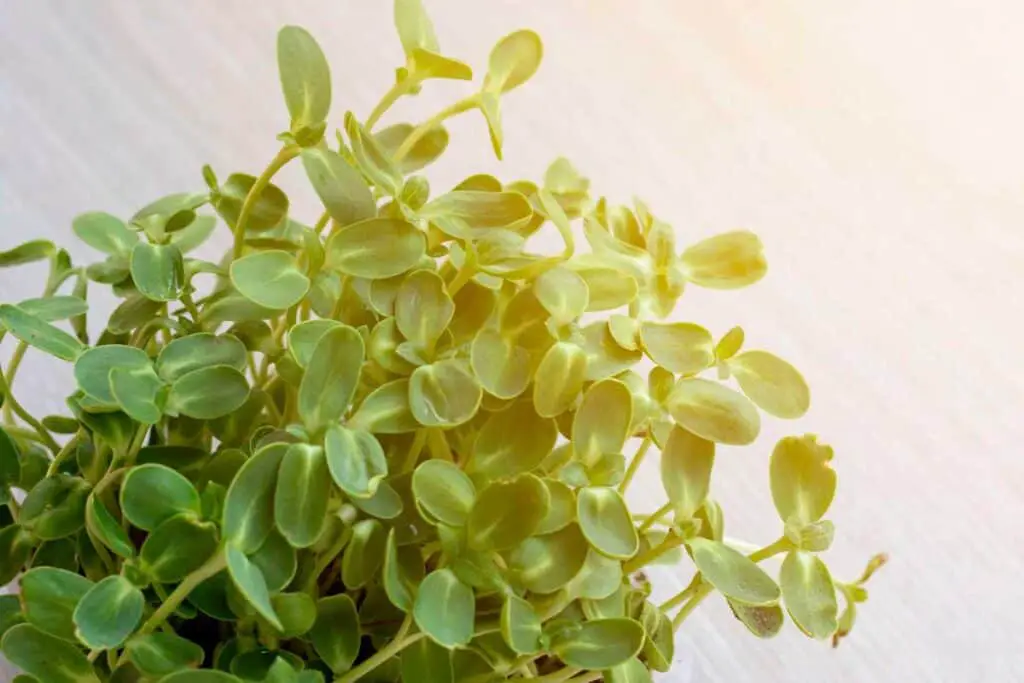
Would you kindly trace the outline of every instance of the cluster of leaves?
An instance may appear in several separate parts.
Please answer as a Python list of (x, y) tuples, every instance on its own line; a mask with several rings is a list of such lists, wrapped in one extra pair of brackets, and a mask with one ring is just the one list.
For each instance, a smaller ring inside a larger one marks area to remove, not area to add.
[[(45, 259), (51, 268), (42, 297), (0, 306), (0, 333), (18, 344), (0, 379), (5, 426), (0, 429), (0, 584), (20, 577), (20, 595), (0, 597), (2, 653), (25, 672), (18, 680), (47, 683), (126, 682), (494, 681), (510, 678), (637, 683), (672, 664), (674, 631), (701, 600), (717, 589), (746, 628), (765, 638), (781, 629), (785, 615), (812, 638), (847, 634), (868, 573), (852, 585), (835, 581), (819, 555), (832, 541), (832, 524), (823, 518), (834, 496), (832, 450), (811, 436), (784, 438), (770, 457), (770, 484), (784, 533), (748, 556), (723, 539), (723, 510), (708, 496), (716, 444), (748, 445), (759, 435), (760, 411), (782, 418), (797, 418), (809, 408), (809, 389), (793, 366), (766, 351), (744, 351), (739, 327), (717, 339), (696, 323), (664, 322), (687, 284), (724, 289), (750, 285), (766, 273), (761, 243), (747, 231), (723, 234), (678, 251), (674, 231), (639, 202), (628, 208), (589, 198), (589, 182), (562, 158), (550, 166), (541, 185), (477, 174), (435, 197), (420, 170), (443, 153), (449, 138), (442, 121), (463, 111), (482, 111), (497, 154), (501, 149), (500, 98), (530, 78), (541, 60), (541, 44), (532, 31), (513, 32), (495, 46), (481, 89), (419, 125), (373, 126), (393, 102), (433, 78), (471, 79), (471, 68), (443, 55), (419, 0), (397, 0), (397, 25), (407, 60), (381, 104), (364, 123), (347, 113), (333, 145), (325, 139), (332, 94), (328, 66), (314, 39), (302, 29), (287, 26), (278, 36), (280, 74), (291, 121), (279, 154), (259, 177), (235, 173), (222, 183), (204, 168), (209, 191), (163, 196), (125, 221), (105, 213), (84, 213), (72, 223), (76, 235), (107, 258), (83, 268), (49, 242), (35, 240), (0, 254), (2, 268)], [(73, 364), (76, 387), (65, 414), (34, 418), (11, 393), (19, 363), (29, 347)], [(667, 504), (651, 515), (631, 515), (622, 494), (651, 446), (658, 446)], [(326, 211), (313, 228), (291, 217), (287, 195), (270, 181), (277, 169), (299, 158)], [(665, 561), (696, 567), (691, 585), (664, 604), (653, 603), (643, 567)], [(121, 300), (93, 345), (88, 342), (86, 291), (90, 283), (107, 284)], [(223, 223), (233, 235), (232, 249), (217, 263), (190, 256)], [(529, 238), (546, 227), (556, 230), (566, 245), (557, 256), (529, 252)], [(785, 553), (777, 582), (757, 562)], [(576, 254), (574, 232), (580, 227), (591, 250)], [(641, 443), (632, 460), (623, 455), (630, 438)], [(840, 617), (837, 592), (851, 605)], [(646, 378), (633, 368), (654, 363)]]

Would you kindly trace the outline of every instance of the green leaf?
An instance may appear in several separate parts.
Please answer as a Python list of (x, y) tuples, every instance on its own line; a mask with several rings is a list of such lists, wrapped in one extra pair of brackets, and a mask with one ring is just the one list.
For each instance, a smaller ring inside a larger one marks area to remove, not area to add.
[(553, 419), (539, 417), (530, 400), (521, 400), (513, 403), (509, 408), (493, 414), (484, 422), (475, 441), (472, 458), (467, 467), (470, 472), (478, 473), (488, 479), (506, 478), (536, 469), (554, 448), (558, 435), (557, 425)]
[(537, 529), (535, 534), (540, 535), (551, 534), (564, 528), (574, 521), (576, 516), (576, 503), (574, 491), (563, 482), (553, 479), (542, 479), (549, 493), (549, 505), (547, 513)]
[(417, 48), (413, 52), (408, 61), (410, 73), (418, 79), (428, 79), (432, 78), (464, 80), (472, 80), (473, 74), (471, 67), (457, 60), (439, 54), (435, 51)]
[(736, 378), (742, 390), (756, 405), (769, 414), (786, 419), (795, 419), (805, 415), (810, 405), (810, 391), (802, 375), (791, 364), (776, 356), (764, 351), (748, 351), (735, 356), (728, 360), (728, 368)]
[(345, 550), (342, 560), (342, 579), (346, 587), (350, 589), (361, 588), (373, 579), (383, 562), (386, 550), (387, 534), (382, 524), (374, 519), (364, 519), (352, 525), (352, 536)]
[(46, 259), (56, 254), (56, 248), (54, 244), (46, 240), (34, 240), (21, 244), (6, 251), (0, 252), (0, 268), (12, 267)]
[(401, 663), (402, 681), (430, 681), (430, 683), (456, 683), (452, 659), (453, 653), (429, 639), (420, 639), (403, 649), (401, 653)]
[[(324, 148), (304, 148), (301, 154), (302, 163), (313, 188), (335, 223), (340, 226), (346, 226), (371, 219), (376, 215), (376, 206), (370, 189), (360, 172), (353, 168), (340, 154)], [(331, 267), (331, 240), (327, 241), (328, 267)]]
[(486, 229), (503, 228), (512, 230), (527, 223), (533, 217), (533, 209), (526, 197), (520, 193), (507, 191), (495, 192), (464, 190), (455, 190), (440, 196), (424, 205), (417, 214), (421, 217), (436, 222), (441, 221), (438, 227), (444, 230), (453, 219), (457, 225), (462, 224), (471, 229)]
[(317, 603), (317, 619), (308, 637), (317, 653), (335, 674), (339, 674), (349, 670), (359, 654), (361, 635), (359, 617), (354, 603), (348, 595), (341, 594), (322, 598)]
[(21, 478), (21, 466), (19, 452), (16, 444), (5, 429), (0, 425), (0, 498), (4, 494), (4, 490), (12, 486), (17, 486)]
[(120, 408), (135, 421), (147, 425), (157, 424), (163, 414), (159, 405), (162, 390), (166, 388), (150, 365), (139, 369), (112, 368), (110, 375), (110, 384), (111, 392)]
[(136, 628), (141, 620), (145, 604), (145, 600), (141, 591), (121, 575), (111, 575), (92, 587), (79, 601), (73, 613), (73, 620), (76, 626), (76, 635), (81, 642), (94, 649), (110, 649), (120, 646)]
[(467, 525), (467, 537), (470, 547), (482, 550), (507, 550), (515, 547), (534, 534), (547, 513), (549, 503), (548, 490), (538, 477), (525, 473), (511, 480), (492, 482), (480, 492), (470, 513)]
[(421, 585), (415, 601), (414, 616), (417, 626), (436, 643), (448, 649), (467, 645), (473, 636), (476, 608), (473, 590), (461, 582), (450, 569), (439, 569), (427, 575)]
[(406, 276), (398, 290), (395, 302), (395, 319), (398, 329), (404, 337), (424, 351), (430, 354), (454, 315), (454, 303), (448, 294), (443, 280), (437, 273), (427, 270), (418, 270)]
[(691, 551), (694, 562), (705, 580), (711, 584), (725, 596), (739, 602), (750, 605), (768, 605), (778, 602), (780, 595), (779, 586), (754, 562), (741, 553), (720, 542), (697, 537), (689, 540), (687, 544)]
[(770, 462), (770, 481), (773, 501), (781, 519), (788, 524), (806, 525), (820, 520), (830, 507), (835, 494), (837, 479), (831, 464), (833, 449), (829, 446), (819, 443), (815, 435), (805, 435), (800, 437), (791, 436), (781, 439), (774, 448)]
[(324, 333), (317, 343), (301, 383), (298, 396), (298, 412), (308, 430), (315, 433), (345, 414), (358, 384), (365, 353), (364, 343), (361, 335), (355, 329), (345, 325), (340, 325)]
[(732, 289), (747, 286), (761, 279), (767, 271), (767, 264), (763, 252), (763, 245), (757, 236), (752, 233), (744, 231), (735, 231), (711, 237), (689, 247), (681, 254), (680, 261), (685, 278), (699, 286), (717, 289)]
[(10, 304), (0, 304), (0, 324), (19, 340), (44, 352), (67, 361), (74, 361), (85, 349), (82, 342), (39, 317)]
[(621, 664), (617, 665), (606, 672), (606, 679), (607, 683), (652, 683), (652, 679), (651, 674), (647, 667), (638, 659), (634, 657)]
[(348, 135), (351, 148), (352, 157), (357, 165), (376, 187), (389, 196), (396, 197), (401, 193), (403, 182), (402, 174), (394, 162), (378, 145), (376, 141), (358, 121), (351, 112), (346, 112), (344, 119), (344, 128)]
[(577, 345), (565, 342), (556, 342), (545, 354), (536, 371), (533, 392), (533, 400), (536, 411), (541, 417), (556, 417), (571, 407), (582, 389), (585, 381), (587, 365), (587, 353)]
[(336, 484), (349, 496), (360, 498), (368, 498), (374, 495), (388, 472), (388, 466), (383, 449), (375, 436), (370, 432), (360, 429), (352, 429), (336, 425), (330, 425), (325, 435), (324, 446), (331, 476)]
[(136, 347), (114, 344), (110, 344), (87, 349), (76, 359), (74, 373), (79, 388), (88, 396), (105, 405), (116, 406), (118, 402), (112, 390), (111, 381), (111, 371), (116, 368), (128, 371), (151, 369), (152, 363), (145, 351)]
[(487, 126), (489, 136), (495, 156), (498, 160), (502, 160), (503, 136), (503, 129), (501, 120), (500, 97), (496, 92), (480, 92), (478, 99), (478, 105)]
[(90, 495), (87, 503), (86, 514), (86, 525), (90, 534), (106, 547), (123, 558), (132, 558), (135, 554), (135, 549), (127, 534), (104, 504), (95, 495)]
[(89, 484), (83, 479), (62, 474), (58, 474), (42, 480), (29, 491), (23, 502), (18, 523), (40, 540), (53, 540), (69, 536), (84, 527), (85, 505), (90, 489)]
[(646, 636), (643, 648), (643, 657), (652, 669), (662, 672), (668, 672), (671, 668), (674, 655), (674, 635), (671, 619), (663, 612), (650, 602), (644, 602), (641, 614), (641, 622), (644, 628)]
[(224, 538), (238, 547), (244, 552), (250, 553), (256, 551), (266, 540), (274, 525), (273, 500), (279, 468), (289, 444), (275, 443), (258, 450), (243, 465), (231, 483), (225, 500), (222, 527)]
[(440, 427), (453, 427), (468, 421), (477, 413), (482, 397), (482, 389), (465, 361), (458, 359), (445, 359), (432, 364), (419, 367), (413, 372), (409, 380), (409, 406), (416, 421), (425, 426)]
[(615, 489), (608, 487), (587, 487), (577, 491), (577, 516), (581, 530), (593, 548), (606, 556), (617, 559), (627, 559), (633, 556), (639, 548), (639, 539), (628, 509), (622, 497)]
[(0, 584), (5, 585), (11, 582), (23, 569), (30, 556), (35, 544), (31, 535), (19, 526), (12, 524), (0, 530)]
[(196, 216), (196, 218), (190, 225), (171, 234), (169, 244), (174, 245), (183, 255), (195, 250), (209, 239), (216, 227), (217, 223), (215, 216)]
[(250, 388), (244, 375), (233, 367), (225, 365), (214, 365), (194, 370), (177, 379), (171, 386), (164, 411), (171, 415), (183, 415), (200, 420), (212, 420), (230, 414), (244, 405), (249, 396)]
[(778, 634), (784, 625), (785, 617), (781, 606), (777, 604), (753, 606), (727, 599), (728, 604), (734, 615), (752, 634), (760, 638), (771, 638)]
[(395, 23), (403, 49), (407, 58), (411, 58), (417, 48), (436, 52), (440, 50), (433, 25), (422, 4), (421, 0), (396, 0), (394, 7)]
[(77, 296), (56, 295), (52, 296), (23, 300), (17, 304), (18, 308), (35, 316), (47, 322), (52, 322), (66, 319), (81, 315), (87, 312), (88, 308), (87, 302)]
[(87, 657), (76, 647), (69, 643), (42, 632), (29, 624), (20, 624), (10, 629), (4, 636), (2, 643), (2, 651), (8, 661), (19, 669), (38, 679), (47, 683), (100, 683)]
[(329, 66), (323, 53), (313, 36), (303, 28), (295, 26), (286, 26), (279, 31), (277, 41), (277, 58), (281, 85), (292, 122), (292, 132), (327, 120), (331, 104), (331, 79)]
[(711, 334), (704, 327), (691, 323), (660, 323), (647, 321), (640, 324), (640, 334), (647, 355), (657, 364), (675, 374), (694, 375), (712, 366), (715, 360), (714, 345)]
[(507, 93), (531, 78), (538, 68), (543, 57), (543, 49), (540, 37), (535, 32), (528, 30), (519, 30), (505, 36), (497, 43), (490, 54), (488, 72), (484, 80), (484, 91)]
[[(285, 220), (289, 206), (288, 196), (274, 184), (268, 183), (254, 199), (245, 228), (247, 233), (256, 233), (268, 231), (278, 226)], [(229, 226), (234, 227), (237, 223), (241, 209), (248, 195), (256, 183), (257, 177), (247, 174), (235, 173), (230, 176), (224, 184), (217, 188), (212, 197), (213, 206)]]
[(164, 676), (183, 669), (193, 669), (201, 665), (205, 657), (202, 647), (173, 633), (157, 632), (131, 638), (126, 645), (125, 652), (130, 660), (141, 673), (153, 676)]
[(25, 619), (36, 628), (64, 640), (75, 641), (75, 625), (73, 619), (73, 613), (79, 601), (92, 588), (93, 583), (86, 578), (70, 571), (48, 567), (40, 567), (29, 570), (21, 577), (19, 584)]
[(453, 527), (465, 526), (476, 499), (476, 489), (472, 481), (457, 465), (441, 460), (426, 460), (417, 467), (412, 478), (412, 490), (418, 506), (428, 521), (435, 521)]
[(517, 653), (523, 655), (531, 655), (537, 653), (540, 649), (540, 640), (542, 633), (542, 624), (540, 619), (529, 602), (514, 595), (507, 595), (501, 613), (501, 633), (509, 647)]
[(216, 551), (218, 544), (216, 524), (208, 522), (201, 522), (190, 514), (182, 514), (168, 519), (150, 533), (144, 542), (139, 552), (141, 569), (150, 580), (159, 583), (172, 583), (180, 581), (203, 565)]
[(661, 453), (661, 480), (667, 495), (673, 505), (678, 520), (690, 519), (695, 515), (708, 495), (715, 454), (714, 443), (701, 438), (678, 426), (673, 426)]
[(303, 322), (291, 328), (288, 332), (288, 347), (292, 355), (300, 367), (306, 368), (312, 356), (316, 345), (324, 334), (330, 330), (342, 324), (334, 320), (322, 319), (316, 319)]
[(741, 394), (717, 382), (700, 378), (680, 379), (666, 401), (666, 409), (680, 425), (698, 436), (713, 442), (731, 445), (744, 445), (754, 442), (760, 430), (760, 416), (753, 404)]
[(274, 511), (276, 527), (293, 547), (303, 548), (313, 545), (324, 530), (331, 487), (326, 458), (322, 448), (305, 444), (292, 444), (285, 453), (280, 465), (274, 499)]
[[(393, 527), (388, 533), (386, 548), (382, 571), (382, 583), (388, 598), (394, 606), (407, 613), (413, 609), (416, 587), (416, 577), (407, 570), (408, 562), (403, 562), (403, 549), (408, 551), (408, 547), (398, 548), (395, 531)], [(409, 555), (419, 570), (420, 577), (422, 577), (422, 565), (420, 553), (414, 549)]]
[(18, 597), (14, 595), (5, 594), (0, 596), (0, 639), (11, 627), (24, 622), (24, 617)]
[(247, 350), (240, 340), (229, 334), (217, 335), (209, 333), (197, 333), (170, 341), (160, 352), (156, 360), (156, 372), (167, 382), (172, 383), (192, 371), (209, 366), (223, 365), (233, 367), (240, 372), (245, 370), (247, 362)]
[(238, 547), (229, 544), (225, 549), (228, 572), (235, 586), (254, 609), (275, 628), (279, 630), (284, 630), (270, 602), (270, 595), (263, 575), (259, 569)]
[(586, 311), (589, 301), (589, 293), (585, 280), (576, 272), (561, 265), (546, 271), (533, 282), (536, 297), (557, 323), (564, 324), (576, 320)]
[(409, 394), (409, 379), (400, 379), (383, 384), (371, 392), (357, 409), (349, 421), (349, 426), (377, 434), (396, 434), (414, 431), (419, 428), (419, 424), (414, 417), (410, 407)]
[(817, 556), (810, 552), (795, 550), (788, 553), (782, 564), (779, 577), (781, 591), (786, 608), (794, 622), (807, 635), (813, 638), (820, 639), (831, 637), (838, 627), (838, 606), (835, 587), (828, 569), (824, 562)]
[(230, 268), (231, 281), (239, 293), (257, 305), (270, 309), (281, 310), (289, 308), (299, 303), (309, 290), (310, 280), (300, 269), (294, 256), (282, 250), (269, 250), (252, 253), (232, 262)]
[(269, 591), (276, 592), (284, 589), (294, 578), (298, 568), (297, 557), (297, 552), (277, 530), (272, 530), (265, 540), (254, 553), (249, 554), (250, 560), (259, 568), (263, 575)]
[(200, 503), (199, 494), (189, 480), (171, 468), (157, 464), (148, 464), (134, 467), (128, 471), (121, 488), (120, 503), (124, 515), (134, 526), (147, 531), (151, 531), (171, 517), (181, 513), (190, 513), (198, 516), (200, 512)]
[(745, 334), (742, 328), (738, 326), (730, 329), (717, 343), (715, 347), (715, 354), (718, 361), (726, 361), (730, 359), (738, 353), (742, 347), (745, 338)]
[(152, 300), (139, 294), (135, 294), (128, 297), (115, 309), (107, 323), (107, 330), (114, 334), (126, 334), (142, 326), (158, 316), (164, 304)]
[(335, 232), (327, 241), (325, 267), (351, 276), (377, 280), (397, 276), (409, 270), (421, 262), (426, 250), (425, 234), (408, 221), (394, 218), (371, 218), (355, 221)]
[(510, 566), (524, 587), (533, 592), (541, 594), (553, 593), (568, 584), (584, 565), (590, 547), (577, 525), (571, 524), (556, 532), (542, 536), (534, 536), (529, 538), (513, 551), (510, 557)]
[(470, 359), (473, 370), (484, 390), (497, 398), (506, 399), (514, 398), (525, 392), (531, 380), (531, 359), (528, 351), (505, 337), (497, 330), (486, 328), (478, 332), (472, 342)]
[(110, 255), (127, 255), (139, 241), (138, 234), (130, 229), (124, 222), (112, 215), (101, 212), (88, 212), (78, 216), (73, 220), (72, 228), (77, 237), (88, 245), (97, 250)]
[(139, 292), (151, 300), (165, 302), (177, 299), (184, 283), (184, 264), (181, 252), (176, 245), (159, 245), (141, 241), (134, 246), (131, 253), (130, 269), (133, 280)]
[(604, 618), (583, 622), (573, 629), (568, 629), (552, 637), (551, 648), (553, 653), (569, 666), (593, 670), (609, 669), (627, 662), (640, 652), (645, 636), (643, 628), (636, 620), (621, 618)]
[(574, 451), (584, 465), (590, 467), (597, 463), (605, 454), (621, 453), (628, 438), (633, 417), (632, 395), (628, 387), (621, 381), (614, 379), (605, 379), (591, 385), (584, 394), (572, 423), (572, 440)]
[(282, 634), (283, 638), (294, 638), (304, 635), (312, 628), (317, 617), (317, 607), (313, 598), (307, 593), (283, 593), (272, 596), (271, 601), (273, 608), (278, 615), (283, 626)]
[[(416, 142), (411, 150), (399, 163), (402, 172), (406, 174), (415, 173), (433, 162), (443, 154), (449, 144), (449, 134), (443, 126), (439, 125), (433, 127)], [(376, 140), (386, 154), (393, 157), (414, 128), (410, 123), (400, 123), (385, 128), (374, 134)], [(413, 179), (407, 179), (407, 186)]]
[(160, 679), (158, 683), (241, 683), (241, 679), (222, 671), (210, 670), (181, 670), (173, 673)]

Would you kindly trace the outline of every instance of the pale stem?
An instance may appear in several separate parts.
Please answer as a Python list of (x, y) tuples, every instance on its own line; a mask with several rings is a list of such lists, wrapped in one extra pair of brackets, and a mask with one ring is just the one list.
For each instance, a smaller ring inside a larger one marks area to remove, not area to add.
[(666, 515), (671, 512), (673, 508), (673, 504), (672, 505), (671, 500), (646, 517), (638, 529), (639, 533), (643, 533), (652, 527)]
[(394, 161), (399, 162), (409, 154), (419, 140), (431, 130), (443, 123), (446, 119), (471, 109), (477, 106), (477, 96), (473, 95), (457, 102), (444, 109), (434, 116), (415, 127), (401, 144), (394, 156)]
[(335, 679), (335, 683), (353, 683), (360, 680), (364, 676), (375, 669), (410, 645), (424, 637), (425, 633), (417, 633), (407, 636), (401, 636), (411, 628), (412, 620), (412, 615), (407, 615), (395, 638), (383, 648), (355, 668), (340, 677)]
[(651, 437), (647, 436), (643, 440), (637, 450), (626, 471), (623, 479), (618, 488), (620, 493), (625, 493), (628, 487), (638, 470), (652, 443)]
[(368, 132), (372, 131), (373, 127), (398, 99), (407, 93), (416, 83), (413, 78), (408, 77), (400, 81), (397, 81), (382, 98), (365, 122), (365, 127)]
[(218, 573), (226, 567), (226, 556), (223, 548), (219, 548), (216, 553), (199, 568), (186, 577), (142, 626), (138, 632), (140, 636), (151, 632), (157, 627), (162, 624), (198, 585)]
[(282, 147), (278, 153), (263, 172), (256, 180), (250, 189), (243, 203), (233, 232), (234, 236), (233, 259), (237, 259), (242, 255), (246, 224), (258, 197), (269, 184), (274, 175), (286, 164), (300, 153), (300, 147), (289, 144)]

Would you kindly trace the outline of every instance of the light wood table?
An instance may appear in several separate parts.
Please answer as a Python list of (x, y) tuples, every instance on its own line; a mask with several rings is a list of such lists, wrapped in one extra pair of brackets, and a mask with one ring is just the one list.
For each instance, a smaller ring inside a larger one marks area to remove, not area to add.
[[(736, 683), (744, 681), (849, 683), (1024, 680), (1024, 452), (1024, 383), (1021, 360), (1024, 251), (1024, 100), (1019, 67), (1024, 56), (1020, 4), (1004, 0), (982, 3), (864, 0), (856, 3), (734, 0), (593, 0), (501, 1), (437, 0), (429, 4), (445, 51), (483, 68), (492, 41), (513, 27), (534, 27), (547, 39), (546, 61), (534, 82), (509, 96), (505, 108), (506, 162), (493, 161), (482, 121), (470, 114), (452, 124), (452, 152), (429, 174), (436, 190), (448, 187), (472, 170), (537, 179), (554, 156), (566, 155), (592, 178), (595, 190), (622, 201), (637, 193), (688, 242), (739, 226), (757, 231), (767, 244), (771, 275), (754, 289), (730, 293), (688, 292), (678, 314), (722, 332), (735, 323), (746, 327), (749, 343), (792, 359), (812, 382), (814, 409), (797, 424), (769, 420), (756, 448), (721, 451), (713, 489), (727, 511), (728, 533), (763, 543), (778, 532), (767, 489), (767, 457), (775, 437), (812, 430), (834, 445), (841, 488), (832, 513), (839, 534), (829, 558), (837, 575), (852, 577), (872, 551), (887, 550), (894, 560), (876, 579), (854, 635), (837, 651), (805, 640), (791, 627), (773, 642), (755, 642), (715, 599), (687, 623), (680, 640), (681, 673), (667, 680)], [(223, 177), (234, 170), (259, 171), (272, 155), (286, 120), (274, 63), (274, 31), (284, 23), (303, 23), (317, 35), (333, 63), (336, 111), (366, 115), (391, 80), (400, 56), (387, 1), (321, 0), (139, 2), (8, 0), (0, 4), (0, 249), (39, 235), (61, 240), (80, 258), (88, 252), (71, 241), (70, 220), (78, 212), (96, 208), (124, 215), (163, 193), (201, 188), (200, 165), (209, 161)], [(70, 372), (30, 352), (22, 379), (24, 401), (34, 408), (59, 409)], [(439, 84), (395, 108), (393, 119), (419, 120), (461, 92), (459, 84)], [(35, 296), (37, 279), (0, 270), (0, 300)], [(644, 472), (633, 492), (637, 506), (652, 505), (662, 494), (653, 469)], [(659, 574), (664, 591), (689, 579), (689, 568)], [(309, 191), (299, 194), (296, 211), (311, 220), (316, 210)], [(297, 185), (297, 169), (287, 169), (284, 185)]]

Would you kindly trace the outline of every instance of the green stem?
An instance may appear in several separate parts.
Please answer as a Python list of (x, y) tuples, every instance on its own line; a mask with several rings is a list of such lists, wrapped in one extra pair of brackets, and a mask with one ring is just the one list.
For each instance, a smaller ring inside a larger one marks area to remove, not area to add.
[(641, 524), (638, 530), (639, 533), (643, 533), (649, 529), (666, 515), (673, 510), (673, 505), (670, 500), (653, 513), (647, 516)]
[(623, 570), (626, 574), (639, 570), (662, 555), (684, 544), (686, 540), (681, 536), (672, 535), (667, 538), (661, 543), (636, 556), (630, 560), (623, 564)]
[(408, 93), (418, 82), (413, 79), (408, 77), (400, 81), (397, 81), (383, 97), (366, 120), (365, 125), (367, 132), (370, 132), (374, 126), (398, 99)]
[(5, 398), (5, 405), (9, 405), (13, 412), (27, 424), (39, 435), (41, 442), (55, 454), (61, 450), (60, 446), (53, 438), (45, 427), (29, 413), (24, 408), (15, 398), (2, 370), (0, 370), (0, 394), (3, 394)]
[(628, 487), (638, 470), (652, 443), (651, 437), (647, 436), (643, 440), (637, 450), (625, 473), (624, 477), (618, 488), (620, 493), (625, 493)]
[(330, 219), (330, 215), (328, 211), (324, 211), (314, 226), (314, 231), (320, 236), (329, 223)]
[(416, 432), (410, 448), (397, 471), (401, 473), (409, 472), (413, 470), (426, 442), (428, 429), (421, 429)]
[(702, 582), (672, 620), (673, 631), (677, 630), (693, 610), (712, 592), (713, 588), (710, 584)]
[(355, 668), (335, 679), (335, 683), (354, 683), (399, 653), (405, 648), (423, 638), (426, 634), (418, 633), (406, 636), (403, 634), (408, 631), (412, 623), (412, 616), (408, 615), (400, 628), (399, 633), (390, 643)]
[(534, 679), (538, 683), (562, 683), (571, 679), (577, 674), (582, 672), (584, 670), (574, 667), (567, 667), (554, 672)]
[(702, 578), (699, 572), (694, 575), (687, 587), (660, 605), (659, 607), (663, 612), (677, 607), (691, 597), (702, 584)]
[(285, 145), (281, 149), (263, 172), (256, 180), (250, 189), (242, 205), (233, 233), (234, 238), (233, 259), (237, 259), (242, 255), (246, 224), (259, 196), (268, 185), (273, 177), (282, 167), (299, 154), (300, 148), (296, 145)]
[[(13, 387), (15, 377), (17, 373), (18, 369), (27, 350), (28, 346), (25, 342), (19, 342), (12, 355), (6, 373), (8, 386)], [(4, 409), (4, 417), (6, 421), (11, 421), (12, 414), (10, 405), (5, 404)]]
[(78, 443), (77, 435), (73, 437), (63, 446), (50, 463), (46, 473), (46, 478), (51, 477), (56, 474), (61, 463), (74, 453)]
[(202, 331), (202, 324), (200, 321), (201, 314), (197, 306), (190, 293), (186, 292), (179, 298), (188, 312), (196, 328), (200, 331)]
[(774, 542), (748, 555), (748, 558), (755, 562), (759, 562), (775, 555), (787, 552), (793, 548), (792, 542), (784, 536)]
[(414, 128), (402, 143), (394, 155), (395, 162), (399, 162), (409, 154), (419, 140), (431, 130), (439, 125), (447, 119), (477, 106), (478, 96), (475, 94), (456, 102)]
[(138, 632), (141, 636), (149, 633), (162, 624), (199, 584), (218, 573), (226, 567), (226, 557), (223, 548), (219, 548), (216, 553), (199, 568), (186, 577), (142, 626)]

